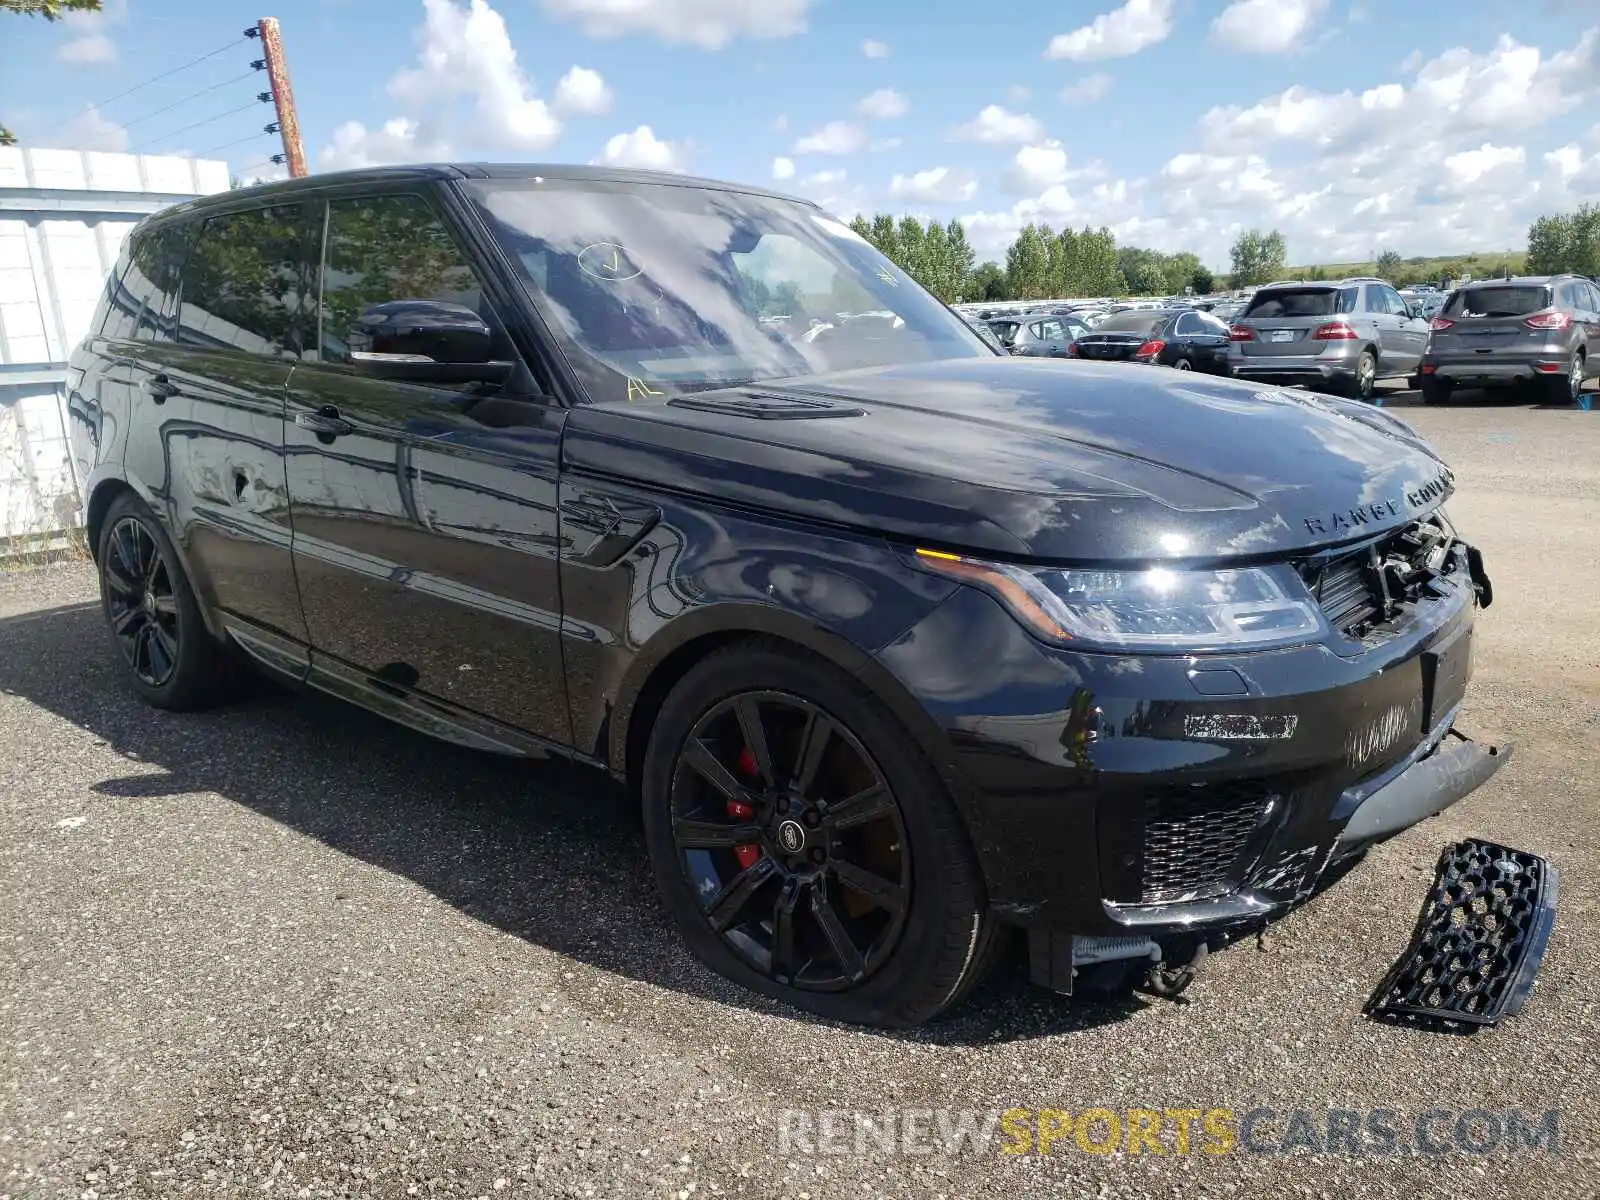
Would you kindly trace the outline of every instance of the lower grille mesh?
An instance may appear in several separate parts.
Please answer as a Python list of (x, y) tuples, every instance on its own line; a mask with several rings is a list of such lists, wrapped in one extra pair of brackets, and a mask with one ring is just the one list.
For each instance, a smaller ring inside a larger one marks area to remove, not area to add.
[(1280, 796), (1277, 786), (1271, 780), (1222, 782), (1205, 785), (1155, 788), (1146, 793), (1141, 882), (1141, 899), (1148, 904), (1215, 896), (1234, 887), (1247, 864), (1242, 861), (1254, 833)]

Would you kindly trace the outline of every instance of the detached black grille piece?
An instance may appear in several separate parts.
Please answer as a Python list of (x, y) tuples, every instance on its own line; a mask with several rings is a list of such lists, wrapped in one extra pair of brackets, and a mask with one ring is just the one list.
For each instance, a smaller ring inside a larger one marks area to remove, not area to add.
[(1248, 863), (1244, 861), (1257, 829), (1282, 798), (1272, 780), (1158, 787), (1146, 793), (1140, 898), (1146, 903), (1166, 903), (1221, 895), (1235, 886)]
[(1409, 945), (1362, 1010), (1374, 1019), (1426, 1028), (1463, 1023), (1474, 1026), (1493, 1025), (1502, 1016), (1515, 1015), (1526, 1003), (1553, 924), (1559, 884), (1558, 872), (1540, 856), (1470, 838), (1444, 850), (1434, 880)]

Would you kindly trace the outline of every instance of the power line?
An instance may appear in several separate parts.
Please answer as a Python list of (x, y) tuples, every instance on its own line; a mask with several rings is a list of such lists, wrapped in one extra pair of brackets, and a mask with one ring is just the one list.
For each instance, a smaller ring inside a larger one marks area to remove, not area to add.
[[(162, 80), (178, 74), (237, 47), (250, 38), (242, 36), (237, 39), (189, 61), (180, 66), (158, 74), (120, 92), (93, 103), (89, 107), (100, 111), (108, 104), (132, 94)], [(75, 116), (46, 128), (43, 134), (52, 134), (78, 118)]]
[(94, 106), (98, 108), (138, 91), (151, 84), (179, 73), (232, 49), (249, 39), (242, 36), (236, 40), (198, 57), (183, 65), (152, 77), (134, 86), (98, 102)]
[(238, 138), (209, 148), (196, 154), (195, 158), (204, 158), (211, 154), (234, 147), (248, 141), (252, 141), (265, 135), (264, 131), (258, 130)]
[(240, 112), (250, 109), (263, 102), (257, 98), (237, 108), (223, 112), (152, 138), (144, 143), (144, 147), (150, 147), (156, 143), (165, 141), (196, 128), (213, 123)]
[(160, 115), (182, 106), (190, 101), (251, 77), (256, 72), (252, 70), (225, 81), (203, 88), (161, 108), (122, 123), (125, 129), (152, 117)]

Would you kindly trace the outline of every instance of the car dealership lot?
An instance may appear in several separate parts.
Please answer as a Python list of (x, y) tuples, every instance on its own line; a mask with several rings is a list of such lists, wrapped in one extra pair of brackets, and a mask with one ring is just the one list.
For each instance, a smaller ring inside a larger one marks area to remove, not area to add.
[[(1497, 603), (1480, 617), (1476, 677), (1462, 725), (1474, 735), (1517, 742), (1513, 763), (1464, 803), (1379, 849), (1336, 889), (1254, 941), (1214, 957), (1182, 1004), (1136, 999), (1077, 1004), (1031, 988), (1011, 964), (955, 1013), (909, 1035), (884, 1035), (800, 1018), (716, 978), (688, 956), (656, 902), (639, 833), (622, 800), (597, 780), (440, 746), (331, 700), (270, 690), (214, 714), (177, 716), (143, 708), (118, 679), (84, 567), (0, 576), (0, 1195), (265, 1194), (706, 1196), (1301, 1194), (1312, 1196), (1581, 1193), (1600, 1169), (1600, 1038), (1600, 883), (1600, 637), (1593, 631), (1600, 586), (1600, 414), (1463, 399), (1437, 410), (1391, 390), (1385, 399), (1435, 441), (1459, 476), (1451, 515), (1486, 554)], [(1061, 1141), (1050, 1155), (956, 1154), (776, 1152), (784, 1110), (1006, 1109), (1073, 1109), (1393, 1109), (1406, 1121), (1431, 1108), (1560, 1111), (1561, 1152), (1371, 1161), (1336, 1155), (1094, 1155)], [(1442, 845), (1471, 834), (1548, 855), (1563, 873), (1559, 918), (1534, 996), (1523, 1015), (1471, 1038), (1397, 1031), (1363, 1021), (1359, 1006), (1406, 941)]]

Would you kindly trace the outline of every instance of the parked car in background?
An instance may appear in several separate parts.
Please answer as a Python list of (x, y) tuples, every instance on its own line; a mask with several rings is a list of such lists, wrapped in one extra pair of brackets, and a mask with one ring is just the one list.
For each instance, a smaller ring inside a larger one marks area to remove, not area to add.
[(1260, 287), (1231, 327), (1230, 366), (1237, 377), (1285, 385), (1302, 385), (1369, 401), (1380, 378), (1409, 378), (1420, 363), (1428, 330), (1427, 322), (1387, 282), (1372, 278), (1354, 278), (1333, 282), (1282, 282)]
[(989, 323), (977, 318), (960, 314), (968, 326), (993, 350), (997, 353), (1008, 353), (1008, 348), (1001, 341)]
[(1538, 386), (1548, 400), (1588, 407), (1593, 399), (1582, 391), (1585, 380), (1600, 375), (1600, 288), (1584, 276), (1564, 275), (1513, 278), (1470, 284), (1453, 291), (1432, 323), (1420, 365), (1420, 386), (1425, 403), (1442, 403), (1459, 387)]
[(1013, 316), (990, 317), (985, 322), (1003, 347), (1009, 350), (1022, 323), (1022, 318)]
[(1071, 357), (1097, 361), (1124, 361), (1146, 363), (1223, 375), (1228, 374), (1229, 327), (1211, 315), (1186, 308), (1131, 311), (1110, 316), (1095, 329), (1080, 337), (1068, 351)]
[(1009, 348), (1013, 355), (1040, 357), (1067, 357), (1072, 342), (1089, 331), (1089, 327), (1077, 317), (1069, 315), (1051, 315), (1021, 323)]

